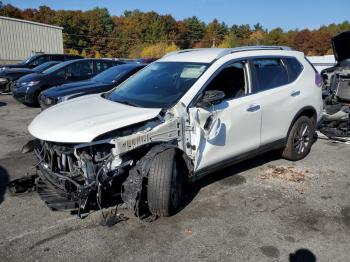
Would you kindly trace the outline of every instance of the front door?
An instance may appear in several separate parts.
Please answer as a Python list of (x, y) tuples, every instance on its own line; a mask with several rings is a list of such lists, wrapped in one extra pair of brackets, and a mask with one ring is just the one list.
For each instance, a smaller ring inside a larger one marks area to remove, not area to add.
[(248, 64), (244, 61), (229, 64), (222, 68), (206, 87), (204, 92), (207, 90), (219, 90), (225, 92), (225, 99), (220, 103), (204, 109), (196, 106), (190, 108), (190, 120), (193, 126), (195, 126), (191, 139), (192, 145), (196, 145), (195, 160), (195, 171), (197, 172), (213, 165), (217, 165), (230, 159), (256, 149), (260, 146), (261, 110), (259, 102), (255, 94), (250, 94), (250, 88), (249, 71)]

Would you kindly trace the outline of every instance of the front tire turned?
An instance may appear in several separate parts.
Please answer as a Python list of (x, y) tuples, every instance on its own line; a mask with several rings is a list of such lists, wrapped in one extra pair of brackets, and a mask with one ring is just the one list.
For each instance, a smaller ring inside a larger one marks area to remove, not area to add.
[(282, 153), (282, 157), (288, 160), (297, 161), (302, 159), (310, 152), (313, 141), (313, 137), (315, 130), (315, 126), (314, 121), (310, 118), (306, 116), (300, 116), (294, 123), (290, 131), (287, 139), (287, 143)]
[(148, 176), (147, 192), (147, 196), (149, 211), (154, 215), (166, 217), (170, 216), (176, 212), (179, 208), (182, 200), (182, 189), (183, 185), (181, 175), (178, 169), (178, 162), (176, 159), (176, 150), (172, 148), (160, 153), (155, 156), (151, 164)]

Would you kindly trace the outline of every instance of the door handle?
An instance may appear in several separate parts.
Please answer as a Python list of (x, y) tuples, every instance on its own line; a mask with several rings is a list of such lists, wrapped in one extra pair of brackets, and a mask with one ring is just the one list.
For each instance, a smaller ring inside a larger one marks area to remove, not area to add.
[(299, 96), (301, 92), (298, 90), (294, 91), (292, 91), (291, 96), (294, 97)]
[(260, 109), (260, 105), (250, 105), (247, 109), (248, 112), (254, 112), (259, 110)]

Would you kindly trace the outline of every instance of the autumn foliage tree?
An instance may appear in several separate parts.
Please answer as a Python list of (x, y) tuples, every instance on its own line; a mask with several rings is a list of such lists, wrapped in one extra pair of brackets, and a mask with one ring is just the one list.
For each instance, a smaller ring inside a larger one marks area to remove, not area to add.
[(155, 12), (142, 12), (138, 10), (126, 11), (121, 16), (112, 16), (106, 8), (96, 8), (87, 11), (71, 10), (54, 10), (46, 6), (41, 6), (37, 8), (28, 8), (23, 10), (10, 4), (5, 5), (0, 1), (0, 15), (60, 26), (64, 27), (63, 34), (64, 46), (67, 53), (79, 53), (86, 57), (159, 57), (170, 51), (180, 49), (200, 47), (233, 47), (245, 45), (287, 45), (308, 55), (318, 55), (331, 54), (332, 50), (330, 41), (332, 37), (341, 32), (350, 30), (350, 25), (348, 21), (338, 24), (332, 24), (313, 30), (306, 29), (285, 31), (280, 27), (268, 30), (258, 23), (252, 26), (246, 24), (229, 26), (216, 19), (207, 24), (195, 16), (177, 21), (170, 15), (162, 15)]

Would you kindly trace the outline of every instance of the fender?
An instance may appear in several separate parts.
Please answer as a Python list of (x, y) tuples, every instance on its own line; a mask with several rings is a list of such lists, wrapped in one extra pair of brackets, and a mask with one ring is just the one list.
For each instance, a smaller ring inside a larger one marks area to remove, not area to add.
[[(291, 129), (293, 125), (298, 118), (303, 115), (305, 115), (311, 118), (315, 118), (314, 119), (315, 122), (317, 118), (317, 113), (316, 109), (312, 106), (306, 106), (302, 108), (296, 113), (296, 114), (293, 119), (289, 127), (288, 132), (287, 131), (286, 137), (288, 137)], [(316, 124), (316, 122), (314, 123)], [(314, 126), (316, 127), (316, 125)]]

